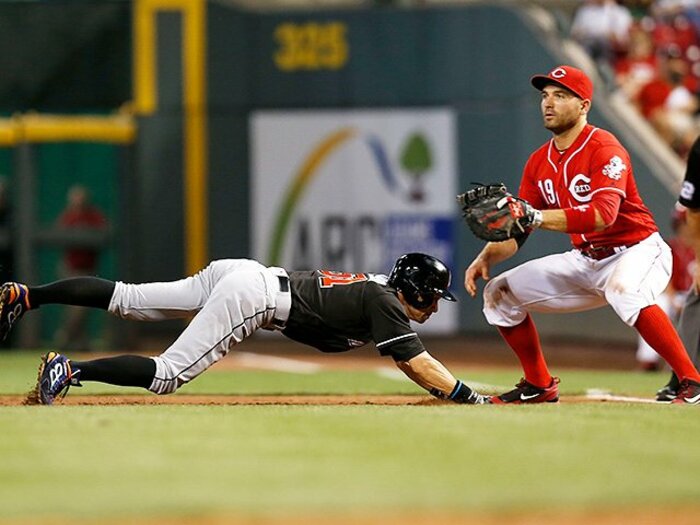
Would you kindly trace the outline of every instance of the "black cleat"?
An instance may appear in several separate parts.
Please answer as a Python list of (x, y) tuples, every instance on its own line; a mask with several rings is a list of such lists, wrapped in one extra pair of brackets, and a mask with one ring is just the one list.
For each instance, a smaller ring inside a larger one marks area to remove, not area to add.
[(671, 402), (674, 404), (683, 404), (700, 405), (700, 383), (686, 378), (685, 380), (681, 381), (677, 397)]
[(15, 323), (23, 316), (25, 312), (31, 308), (28, 299), (28, 289), (26, 285), (14, 282), (6, 282), (0, 288), (0, 340), (4, 341)]
[(558, 385), (560, 381), (558, 377), (553, 377), (549, 386), (544, 388), (536, 386), (528, 382), (523, 378), (516, 386), (516, 388), (508, 392), (498, 396), (494, 396), (491, 400), (491, 404), (524, 404), (548, 402), (558, 402), (559, 398)]

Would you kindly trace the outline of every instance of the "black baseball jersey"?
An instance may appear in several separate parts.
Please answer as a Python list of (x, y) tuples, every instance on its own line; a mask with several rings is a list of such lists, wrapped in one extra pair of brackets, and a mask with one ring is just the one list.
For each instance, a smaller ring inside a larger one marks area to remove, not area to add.
[(290, 314), (283, 334), (291, 339), (316, 348), (324, 352), (341, 352), (362, 346), (373, 340), (381, 355), (391, 355), (396, 361), (404, 361), (416, 356), (425, 350), (418, 336), (412, 329), (408, 318), (392, 287), (387, 285), (387, 276), (367, 273), (355, 274), (321, 270), (290, 272), (292, 302)]
[(689, 153), (686, 172), (679, 198), (679, 203), (691, 209), (700, 209), (700, 137), (698, 137), (693, 144)]

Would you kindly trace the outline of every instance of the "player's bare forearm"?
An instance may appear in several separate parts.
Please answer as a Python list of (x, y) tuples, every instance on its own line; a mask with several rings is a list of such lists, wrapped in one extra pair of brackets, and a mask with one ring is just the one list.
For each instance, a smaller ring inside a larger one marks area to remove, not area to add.
[(480, 278), (487, 281), (490, 277), (490, 267), (511, 257), (518, 251), (518, 244), (513, 238), (502, 242), (489, 242), (469, 266), (465, 272), (465, 276), (464, 285), (466, 290), (472, 297), (476, 297), (477, 288), (476, 281)]
[(491, 398), (478, 393), (462, 382), (456, 379), (447, 369), (444, 365), (434, 358), (426, 351), (406, 361), (397, 362), (397, 366), (411, 379), (435, 397), (461, 404), (491, 404)]
[(477, 258), (481, 258), (490, 265), (493, 265), (501, 262), (513, 256), (518, 251), (518, 243), (513, 239), (509, 239), (502, 242), (489, 242), (484, 248)]
[[(552, 210), (542, 210), (542, 222), (538, 228), (553, 231), (568, 232), (568, 223), (566, 213), (561, 209), (556, 209)], [(604, 229), (606, 225), (599, 211), (595, 209), (595, 227), (593, 231), (600, 231)]]
[(456, 378), (449, 372), (445, 366), (425, 351), (409, 360), (397, 362), (397, 366), (414, 382), (426, 390), (436, 389), (448, 395), (451, 393), (457, 383)]

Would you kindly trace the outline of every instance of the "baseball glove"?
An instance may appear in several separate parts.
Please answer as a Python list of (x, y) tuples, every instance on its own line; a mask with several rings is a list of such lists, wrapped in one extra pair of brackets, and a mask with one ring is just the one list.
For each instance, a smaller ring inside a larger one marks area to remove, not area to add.
[(464, 220), (475, 235), (484, 240), (492, 242), (498, 242), (529, 235), (531, 231), (541, 220), (541, 212), (535, 209), (526, 201), (510, 194), (503, 183), (484, 185), (480, 184), (460, 195), (457, 198), (462, 207)]

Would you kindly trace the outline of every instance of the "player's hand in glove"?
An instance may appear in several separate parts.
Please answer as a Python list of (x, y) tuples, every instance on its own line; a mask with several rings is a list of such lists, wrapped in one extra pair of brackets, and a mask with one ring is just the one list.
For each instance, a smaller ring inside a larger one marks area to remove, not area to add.
[(523, 199), (515, 197), (511, 197), (516, 204), (510, 203), (508, 205), (521, 208), (516, 213), (523, 216), (516, 220), (519, 227), (529, 233), (534, 229), (538, 228), (542, 224), (543, 220), (542, 211), (535, 209), (530, 203)]
[(534, 208), (526, 201), (510, 194), (504, 184), (479, 185), (458, 196), (458, 201), (462, 207), (464, 220), (476, 236), (487, 241), (496, 242), (527, 236), (531, 231), (542, 223), (542, 212)]

